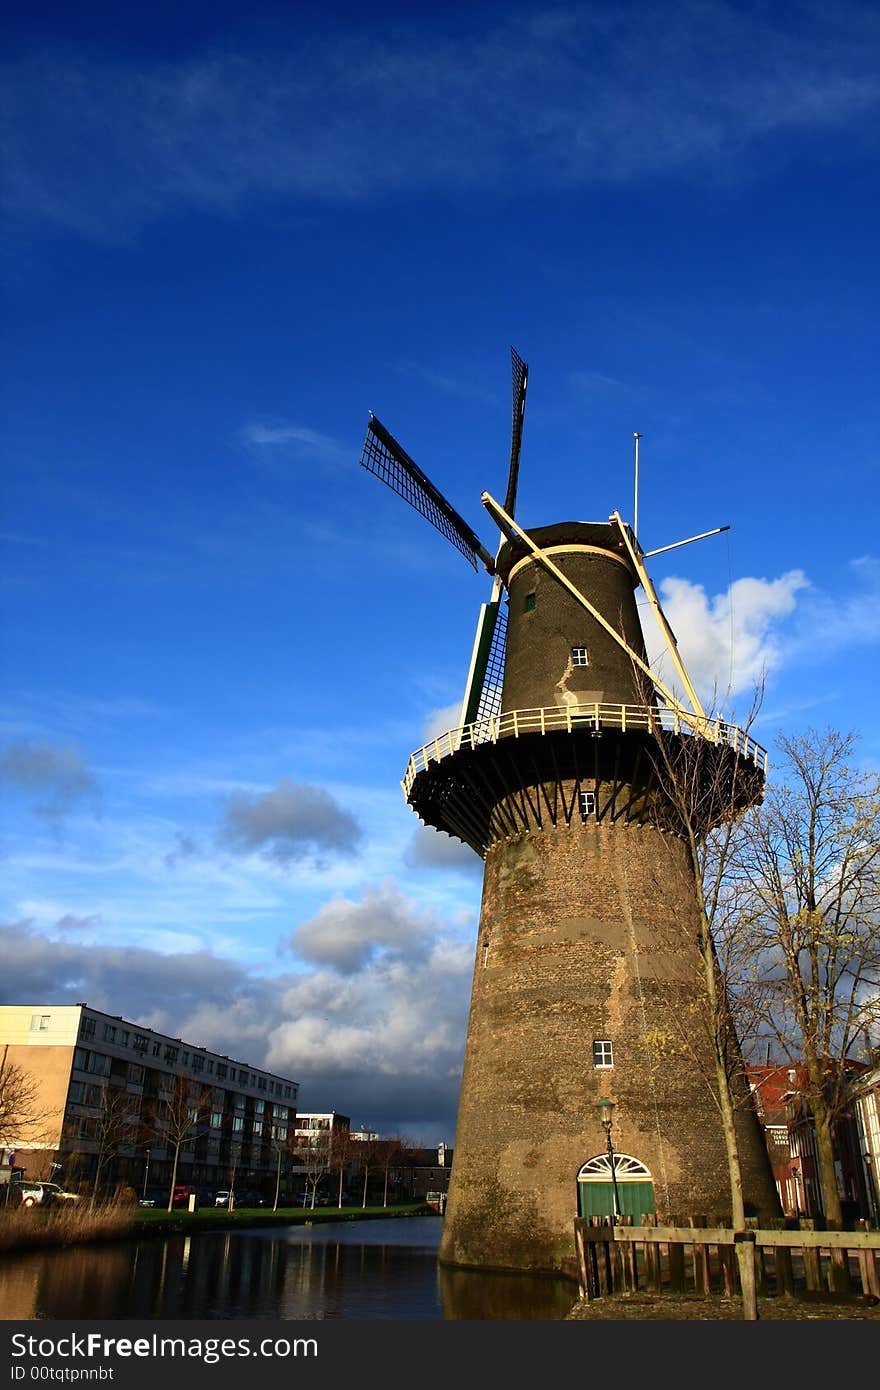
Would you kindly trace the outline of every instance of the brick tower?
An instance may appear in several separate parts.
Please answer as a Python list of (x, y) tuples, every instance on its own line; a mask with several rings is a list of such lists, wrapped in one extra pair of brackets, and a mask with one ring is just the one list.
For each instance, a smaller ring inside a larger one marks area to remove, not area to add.
[[(493, 560), (418, 469), (449, 524), (458, 523), (494, 577), (492, 620), (479, 631), (462, 725), (412, 754), (402, 785), (408, 802), (423, 822), (464, 841), (486, 860), (452, 1174), (440, 1253), (442, 1263), (473, 1268), (557, 1272), (573, 1252), (573, 1217), (604, 1212), (655, 1213), (659, 1218), (730, 1215), (731, 1199), (725, 1145), (711, 1086), (714, 1065), (706, 1025), (710, 1010), (696, 935), (698, 919), (695, 882), (658, 751), (671, 760), (698, 752), (698, 776), (728, 806), (745, 807), (763, 792), (764, 752), (732, 726), (683, 708), (649, 670), (633, 589), (641, 582), (657, 605), (637, 541), (616, 513), (605, 523), (562, 523), (525, 532), (485, 493), (483, 502), (507, 538)], [(760, 1126), (743, 1082), (735, 1115), (747, 1210), (766, 1218), (780, 1213)], [(615, 1102), (613, 1173), (596, 1107), (600, 1098)], [(382, 452), (416, 467), (383, 429)], [(506, 605), (506, 643), (497, 644)], [(686, 682), (670, 632), (670, 649)]]

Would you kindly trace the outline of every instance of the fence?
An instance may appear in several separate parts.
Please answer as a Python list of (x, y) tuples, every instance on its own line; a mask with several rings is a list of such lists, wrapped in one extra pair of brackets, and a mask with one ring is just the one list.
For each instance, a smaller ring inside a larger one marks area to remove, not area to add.
[(584, 1299), (629, 1292), (744, 1295), (744, 1300), (762, 1295), (792, 1296), (807, 1293), (880, 1298), (880, 1234), (862, 1221), (856, 1231), (816, 1230), (813, 1222), (802, 1221), (798, 1229), (750, 1229), (744, 1232), (710, 1225), (658, 1226), (654, 1217), (644, 1216), (640, 1226), (631, 1225), (632, 1218), (623, 1217), (613, 1226), (598, 1218), (575, 1219), (575, 1241), (580, 1291)]

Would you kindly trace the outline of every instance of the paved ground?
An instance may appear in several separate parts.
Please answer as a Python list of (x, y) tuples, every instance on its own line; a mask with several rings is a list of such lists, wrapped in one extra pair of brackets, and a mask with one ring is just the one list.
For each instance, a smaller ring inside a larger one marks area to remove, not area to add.
[[(608, 1296), (588, 1302), (577, 1302), (566, 1319), (589, 1320), (742, 1320), (742, 1299), (717, 1295), (707, 1298), (694, 1295), (654, 1295), (637, 1293)], [(861, 1298), (843, 1301), (818, 1296), (811, 1298), (758, 1298), (759, 1320), (880, 1320), (880, 1302), (871, 1303)]]

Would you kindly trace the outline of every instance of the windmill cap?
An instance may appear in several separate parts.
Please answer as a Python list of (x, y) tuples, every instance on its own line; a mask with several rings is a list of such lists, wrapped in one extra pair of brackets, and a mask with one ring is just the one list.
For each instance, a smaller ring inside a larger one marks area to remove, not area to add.
[[(523, 528), (530, 539), (542, 549), (549, 550), (563, 546), (576, 546), (605, 551), (619, 559), (624, 559), (631, 569), (628, 556), (616, 525), (608, 522), (593, 522), (571, 521), (535, 528)], [(497, 557), (496, 570), (506, 584), (513, 568), (530, 554), (526, 545), (520, 540), (512, 541), (507, 540), (502, 546)]]

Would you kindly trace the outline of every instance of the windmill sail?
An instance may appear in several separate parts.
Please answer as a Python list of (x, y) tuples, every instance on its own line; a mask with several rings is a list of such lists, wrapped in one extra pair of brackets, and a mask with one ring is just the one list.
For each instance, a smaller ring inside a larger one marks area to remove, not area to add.
[(515, 349), (510, 346), (512, 374), (512, 426), (510, 459), (507, 490), (505, 500), (505, 510), (512, 517), (515, 513), (515, 507), (527, 385), (528, 381), (528, 366), (521, 358)]
[[(481, 606), (460, 721), (462, 725), (476, 724), (471, 737), (477, 741), (489, 736), (486, 721), (500, 713), (506, 644), (507, 610), (502, 601), (502, 584), (496, 573), (489, 602)], [(505, 508), (512, 516), (515, 507), (529, 367), (511, 345), (512, 395), (512, 418), (511, 445)]]
[[(463, 726), (471, 724), (481, 724), (500, 713), (506, 643), (507, 607), (499, 599), (481, 606), (460, 722)], [(478, 728), (475, 735), (479, 739), (480, 733)]]
[(371, 413), (360, 464), (378, 477), (422, 515), (463, 554), (477, 570), (479, 560), (490, 573), (494, 572), (494, 559), (464, 520), (418, 467), (402, 447)]

